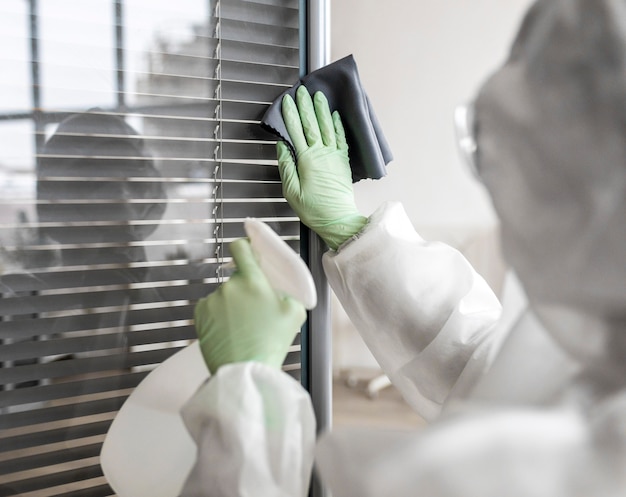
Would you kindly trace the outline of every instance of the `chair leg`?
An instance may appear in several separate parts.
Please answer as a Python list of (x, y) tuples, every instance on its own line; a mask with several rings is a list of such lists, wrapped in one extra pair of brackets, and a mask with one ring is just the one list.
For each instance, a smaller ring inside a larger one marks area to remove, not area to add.
[(381, 390), (389, 386), (392, 384), (390, 380), (387, 375), (383, 374), (376, 377), (369, 381), (366, 391), (369, 398), (376, 398)]

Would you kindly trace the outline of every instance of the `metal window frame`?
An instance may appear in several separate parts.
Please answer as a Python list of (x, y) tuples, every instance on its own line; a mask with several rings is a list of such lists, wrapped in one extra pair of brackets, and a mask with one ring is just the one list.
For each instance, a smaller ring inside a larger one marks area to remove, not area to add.
[[(327, 248), (320, 238), (309, 230), (305, 228), (307, 248), (308, 264), (313, 275), (318, 293), (318, 306), (313, 310), (309, 312), (309, 330), (307, 371), (309, 380), (309, 389), (315, 408), (319, 433), (331, 427), (332, 404), (331, 399), (332, 380), (331, 367), (332, 349), (330, 327), (330, 294), (328, 285), (321, 261), (323, 253)], [(310, 72), (328, 64), (330, 47), (329, 38), (330, 31), (329, 20), (329, 0), (310, 0), (306, 10), (308, 16), (306, 32), (307, 40), (307, 59), (306, 70)]]
[[(318, 306), (309, 313), (302, 341), (303, 353), (303, 384), (310, 392), (316, 417), (318, 435), (332, 428), (332, 343), (330, 305), (330, 289), (322, 265), (322, 256), (327, 247), (315, 233), (302, 226), (301, 233), (301, 252), (312, 273), (318, 295)], [(330, 61), (330, 0), (301, 0), (300, 12), (301, 18), (301, 63), (303, 75), (327, 65)], [(310, 497), (324, 497), (331, 495), (314, 474), (312, 481)]]

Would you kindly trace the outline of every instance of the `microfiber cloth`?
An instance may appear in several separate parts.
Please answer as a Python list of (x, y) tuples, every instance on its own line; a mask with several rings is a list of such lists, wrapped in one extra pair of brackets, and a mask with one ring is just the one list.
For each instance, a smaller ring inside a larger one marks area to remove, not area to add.
[(295, 99), (295, 94), (298, 87), (304, 84), (311, 95), (318, 91), (323, 92), (328, 99), (331, 112), (338, 111), (344, 124), (349, 151), (353, 183), (366, 178), (379, 179), (386, 175), (386, 165), (394, 158), (367, 96), (362, 87), (354, 57), (350, 55), (310, 73), (302, 78), (291, 88), (279, 96), (268, 109), (261, 120), (261, 126), (286, 142), (295, 156), (295, 150), (284, 123), (281, 112), (282, 99), (285, 94), (289, 94)]

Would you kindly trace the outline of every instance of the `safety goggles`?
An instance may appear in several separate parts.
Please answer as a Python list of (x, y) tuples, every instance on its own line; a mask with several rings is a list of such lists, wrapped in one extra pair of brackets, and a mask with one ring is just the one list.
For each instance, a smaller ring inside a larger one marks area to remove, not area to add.
[(469, 104), (457, 106), (454, 112), (454, 120), (457, 145), (459, 152), (464, 163), (470, 170), (475, 177), (480, 180), (478, 161), (478, 147), (476, 138), (475, 108), (473, 102)]

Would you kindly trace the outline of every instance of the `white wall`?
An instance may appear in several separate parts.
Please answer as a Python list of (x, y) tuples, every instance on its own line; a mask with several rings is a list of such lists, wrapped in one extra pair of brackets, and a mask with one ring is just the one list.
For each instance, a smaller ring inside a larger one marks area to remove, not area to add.
[[(362, 181), (355, 186), (357, 204), (366, 216), (386, 199), (401, 200), (418, 230), (427, 238), (439, 239), (470, 253), (470, 260), (491, 279), (494, 286), (498, 286), (498, 267), (490, 267), (497, 251), (497, 222), (486, 193), (463, 166), (457, 153), (452, 117), (455, 106), (472, 98), (482, 82), (504, 59), (530, 0), (331, 0), (331, 57), (334, 61), (348, 54), (354, 54), (363, 83), (395, 156), (388, 168), (388, 177), (378, 181)], [(352, 333), (338, 330), (335, 341), (335, 360), (339, 367), (373, 363)], [(340, 314), (335, 321), (345, 324), (346, 320)]]
[(416, 224), (434, 224), (490, 222), (492, 218), (490, 204), (482, 190), (465, 171), (460, 163), (455, 146), (452, 114), (456, 105), (472, 98), (482, 81), (504, 58), (529, 0), (331, 0), (331, 58), (335, 60), (351, 53), (355, 56), (363, 84), (373, 104), (395, 156), (388, 170), (389, 176), (380, 182), (360, 182), (356, 188), (358, 205), (368, 214), (383, 200), (391, 198), (402, 200)]

